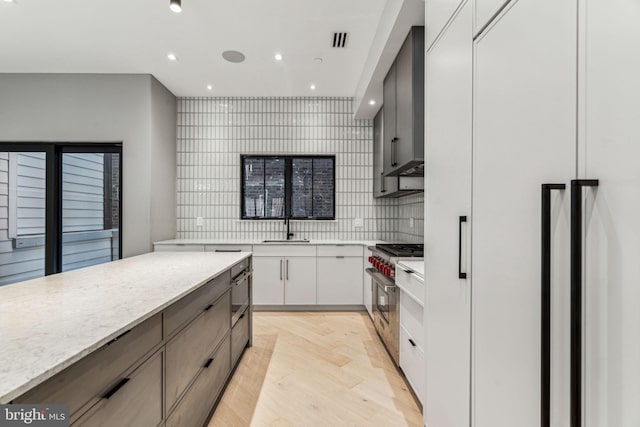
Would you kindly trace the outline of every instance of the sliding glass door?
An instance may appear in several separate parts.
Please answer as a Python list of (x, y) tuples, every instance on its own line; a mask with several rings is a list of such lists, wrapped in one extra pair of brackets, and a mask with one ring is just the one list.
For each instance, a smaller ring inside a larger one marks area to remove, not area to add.
[(121, 258), (121, 183), (122, 157), (120, 144), (0, 143), (0, 286), (46, 275), (112, 261)]

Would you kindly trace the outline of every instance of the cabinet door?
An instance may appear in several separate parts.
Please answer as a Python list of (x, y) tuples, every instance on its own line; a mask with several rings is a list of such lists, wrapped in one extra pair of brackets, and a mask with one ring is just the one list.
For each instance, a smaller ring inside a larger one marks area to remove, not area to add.
[[(426, 179), (429, 187), (426, 193), (425, 216), (430, 219), (426, 222), (425, 241), (438, 250), (425, 251), (425, 321), (425, 336), (426, 381), (427, 385), (425, 423), (431, 426), (469, 426), (469, 412), (471, 276), (469, 257), (470, 227), (473, 218), (468, 218), (459, 237), (459, 217), (471, 214), (472, 92), (472, 13), (470, 4), (466, 4), (426, 56), (426, 89), (429, 95), (426, 100)], [(458, 276), (459, 238), (463, 242), (462, 270), (468, 274), (465, 280)]]
[(323, 257), (318, 259), (318, 303), (329, 305), (359, 305), (363, 304), (363, 291), (362, 287), (363, 261), (361, 257)]
[(511, 0), (475, 0), (475, 34), (482, 30), (483, 27), (487, 25), (501, 8)]
[[(472, 287), (473, 363), (472, 425), (477, 427), (540, 426), (541, 361), (540, 357), (541, 289), (540, 263), (541, 183), (568, 183), (575, 175), (576, 156), (576, 78), (577, 12), (575, 2), (559, 2), (555, 0), (518, 0), (476, 41), (474, 115), (472, 243), (473, 265)], [(558, 254), (552, 265), (552, 288), (566, 291), (568, 281), (569, 219), (568, 196), (554, 191), (552, 215), (552, 253)], [(559, 394), (553, 399), (554, 409), (563, 407), (562, 400), (568, 394), (554, 385)], [(569, 339), (552, 344), (553, 351), (560, 351)], [(559, 306), (563, 301), (553, 300), (552, 305)], [(552, 325), (569, 325), (553, 320)], [(569, 425), (562, 419), (556, 425)], [(561, 337), (567, 331), (557, 330)], [(539, 26), (544, 21), (544, 32)]]
[(414, 160), (423, 159), (424, 150), (424, 27), (413, 27), (401, 48), (396, 59), (396, 135), (398, 139), (393, 148), (395, 150), (394, 159), (398, 167)]
[(374, 197), (383, 197), (386, 195), (397, 192), (398, 187), (398, 178), (394, 177), (384, 177), (384, 133), (383, 129), (384, 113), (384, 108), (381, 108), (374, 119), (374, 128), (373, 171), (373, 193)]
[(371, 319), (373, 319), (372, 302), (372, 281), (371, 276), (364, 271), (368, 268), (370, 264), (366, 260), (372, 255), (371, 251), (366, 250), (363, 264), (363, 294), (364, 304)]
[(396, 132), (397, 128), (396, 123), (396, 104), (397, 100), (396, 93), (396, 64), (394, 63), (389, 70), (387, 75), (384, 80), (383, 89), (384, 114), (383, 117), (383, 172), (386, 174), (394, 169), (392, 162), (394, 154), (392, 154), (395, 143), (393, 141), (396, 136)]
[(253, 292), (253, 305), (280, 305), (284, 304), (284, 258), (280, 257), (253, 257), (253, 274), (252, 278)]
[(425, 15), (426, 49), (429, 50), (432, 44), (444, 28), (447, 23), (453, 16), (456, 10), (464, 0), (427, 0), (425, 3)]
[(580, 93), (581, 119), (586, 133), (580, 137), (580, 178), (599, 179), (599, 187), (595, 190), (584, 190), (583, 222), (585, 230), (583, 263), (584, 267), (583, 346), (584, 426), (613, 426), (630, 427), (640, 425), (640, 319), (638, 278), (640, 274), (640, 226), (638, 222), (640, 207), (640, 168), (638, 164), (640, 153), (638, 120), (640, 116), (640, 57), (637, 50), (640, 45), (640, 7), (637, 1), (621, 0), (596, 1), (586, 0), (586, 38), (579, 43), (586, 48), (581, 79), (585, 86)]
[(307, 305), (316, 304), (316, 257), (290, 257), (285, 259), (285, 273), (286, 281), (284, 303), (294, 305)]

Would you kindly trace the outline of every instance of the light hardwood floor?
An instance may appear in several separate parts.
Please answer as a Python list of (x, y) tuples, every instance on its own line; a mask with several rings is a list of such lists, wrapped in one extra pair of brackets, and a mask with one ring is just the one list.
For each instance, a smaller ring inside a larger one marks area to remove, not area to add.
[(253, 347), (246, 351), (210, 422), (208, 427), (273, 426), (376, 426), (386, 427), (405, 426), (422, 426), (422, 415), (419, 408), (376, 334), (366, 312), (256, 312), (254, 316)]

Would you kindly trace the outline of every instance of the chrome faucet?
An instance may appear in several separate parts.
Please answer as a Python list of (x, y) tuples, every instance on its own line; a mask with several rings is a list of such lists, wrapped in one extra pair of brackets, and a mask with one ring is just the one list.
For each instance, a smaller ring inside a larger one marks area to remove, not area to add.
[(286, 240), (290, 240), (294, 235), (294, 233), (290, 232), (290, 217), (285, 215), (285, 219), (284, 222), (286, 225)]

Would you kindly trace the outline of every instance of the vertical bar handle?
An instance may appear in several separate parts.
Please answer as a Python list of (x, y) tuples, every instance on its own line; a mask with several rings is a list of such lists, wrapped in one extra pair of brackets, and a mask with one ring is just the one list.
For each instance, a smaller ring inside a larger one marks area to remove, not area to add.
[(287, 258), (286, 263), (286, 280), (289, 280), (289, 261)]
[(399, 138), (395, 137), (391, 139), (392, 147), (392, 161), (391, 166), (393, 167), (397, 166), (397, 143), (398, 139)]
[(282, 282), (283, 278), (283, 261), (281, 258), (280, 263), (280, 279)]
[(467, 279), (467, 273), (462, 271), (462, 224), (467, 222), (467, 215), (463, 216), (459, 216), (459, 230), (458, 259), (458, 279)]
[(565, 190), (566, 184), (542, 184), (541, 189), (541, 405), (540, 409), (541, 413), (541, 427), (550, 427), (551, 385), (551, 372), (550, 368), (551, 364), (551, 190)]
[(570, 427), (582, 427), (582, 299), (582, 249), (583, 245), (582, 232), (582, 217), (583, 187), (595, 187), (599, 186), (599, 181), (594, 179), (571, 180), (571, 224), (570, 229), (571, 241), (570, 260), (571, 304), (571, 313), (570, 356), (571, 361), (570, 368)]

